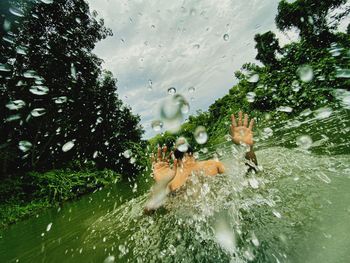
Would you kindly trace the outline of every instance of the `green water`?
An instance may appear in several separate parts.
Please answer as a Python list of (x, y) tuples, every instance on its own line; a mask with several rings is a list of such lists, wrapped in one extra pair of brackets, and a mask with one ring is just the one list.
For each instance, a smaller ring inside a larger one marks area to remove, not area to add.
[[(261, 173), (245, 175), (245, 167), (242, 161), (242, 149), (233, 146), (229, 142), (210, 148), (207, 154), (202, 154), (201, 158), (209, 158), (215, 154), (224, 162), (228, 173), (215, 177), (193, 176), (181, 192), (168, 198), (163, 208), (153, 215), (145, 216), (141, 213), (149, 195), (145, 192), (150, 186), (144, 179), (150, 176), (146, 174), (134, 189), (134, 184), (124, 183), (98, 191), (77, 201), (64, 204), (62, 208), (47, 210), (30, 219), (13, 225), (1, 233), (0, 244), (0, 262), (86, 262), (288, 262), (350, 262), (350, 157), (349, 153), (350, 123), (349, 110), (329, 109), (302, 114), (298, 117), (271, 127), (273, 134), (257, 132), (257, 155)], [(297, 147), (296, 142), (301, 135), (308, 135), (313, 142), (305, 141)]]

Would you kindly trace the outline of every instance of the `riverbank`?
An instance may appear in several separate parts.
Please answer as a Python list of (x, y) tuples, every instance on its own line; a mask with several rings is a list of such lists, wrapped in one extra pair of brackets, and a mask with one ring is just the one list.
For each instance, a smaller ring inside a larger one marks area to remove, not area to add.
[(82, 195), (92, 192), (107, 185), (121, 181), (121, 176), (117, 173), (111, 170), (97, 170), (85, 168), (80, 170), (75, 170), (67, 167), (66, 169), (54, 170), (42, 173), (36, 172), (30, 172), (20, 176), (9, 177), (1, 182), (0, 189), (0, 229), (4, 228), (16, 222), (39, 214), (43, 209), (60, 205), (66, 201), (76, 199)]

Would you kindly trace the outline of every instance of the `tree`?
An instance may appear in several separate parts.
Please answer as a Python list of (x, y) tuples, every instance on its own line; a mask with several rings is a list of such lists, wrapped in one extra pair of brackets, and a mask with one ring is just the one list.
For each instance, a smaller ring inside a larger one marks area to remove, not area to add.
[[(96, 42), (112, 34), (104, 25), (103, 20), (96, 20), (97, 12), (90, 13), (88, 4), (83, 0), (56, 0), (51, 3), (47, 1), (22, 1), (13, 2), (12, 7), (18, 12), (13, 12), (20, 20), (17, 25), (6, 32), (6, 36), (10, 40), (1, 42), (1, 62), (7, 70), (1, 72), (1, 117), (5, 125), (1, 126), (0, 151), (7, 156), (13, 156), (11, 165), (4, 161), (0, 164), (4, 173), (10, 169), (14, 171), (41, 170), (62, 167), (72, 160), (77, 160), (82, 162), (95, 159), (99, 167), (109, 167), (118, 168), (116, 160), (113, 156), (118, 156), (127, 147), (125, 142), (140, 142), (142, 130), (138, 125), (139, 117), (133, 116), (130, 110), (126, 108), (116, 94), (116, 84), (112, 75), (101, 70), (101, 60), (92, 53)], [(119, 129), (124, 138), (114, 142), (112, 138)], [(133, 165), (128, 163), (131, 170)]]
[(333, 34), (331, 34), (330, 29), (329, 22), (327, 18), (330, 12), (346, 3), (346, 0), (328, 0), (324, 1), (308, 0), (297, 0), (289, 4), (286, 0), (282, 0), (278, 6), (278, 13), (275, 19), (277, 27), (282, 31), (296, 27), (300, 31), (300, 35), (302, 38), (307, 40), (315, 46), (327, 46), (333, 39)]
[(278, 40), (273, 32), (269, 31), (263, 34), (256, 34), (254, 39), (256, 43), (255, 48), (256, 48), (258, 53), (256, 57), (256, 59), (263, 63), (265, 66), (269, 66), (270, 67), (275, 68), (278, 66), (278, 62), (276, 58), (276, 53), (281, 51)]

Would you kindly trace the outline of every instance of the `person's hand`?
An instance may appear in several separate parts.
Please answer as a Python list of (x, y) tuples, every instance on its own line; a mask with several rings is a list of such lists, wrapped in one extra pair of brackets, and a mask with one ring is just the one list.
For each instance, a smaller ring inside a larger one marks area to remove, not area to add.
[(156, 179), (156, 184), (152, 187), (151, 196), (147, 202), (144, 209), (144, 214), (151, 214), (158, 208), (163, 205), (170, 190), (168, 186), (169, 182), (175, 177), (177, 170), (177, 159), (174, 160), (173, 165), (173, 169), (170, 168), (169, 160), (173, 153), (171, 152), (169, 156), (167, 156), (167, 148), (165, 145), (162, 149), (158, 147), (157, 157), (152, 156), (152, 168), (155, 181)]
[(170, 155), (167, 155), (167, 147), (165, 146), (161, 149), (159, 146), (158, 149), (157, 157), (152, 157), (152, 167), (154, 178), (157, 182), (163, 182), (167, 183), (171, 181), (175, 176), (177, 171), (177, 160), (175, 159), (173, 163), (173, 168), (170, 167), (170, 165), (169, 161), (173, 153), (171, 151)]
[(251, 119), (251, 120), (248, 127), (248, 116), (246, 113), (244, 116), (243, 126), (242, 123), (242, 113), (240, 110), (238, 120), (238, 124), (237, 126), (236, 120), (234, 114), (231, 115), (231, 122), (232, 120), (231, 127), (231, 135), (234, 143), (237, 144), (245, 144), (251, 146), (253, 145), (253, 133), (252, 131), (254, 123), (254, 119)]

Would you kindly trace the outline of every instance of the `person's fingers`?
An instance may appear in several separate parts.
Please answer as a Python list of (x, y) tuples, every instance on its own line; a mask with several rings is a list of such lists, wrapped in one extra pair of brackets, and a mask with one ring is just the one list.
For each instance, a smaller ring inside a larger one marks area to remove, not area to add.
[(254, 125), (254, 119), (251, 119), (249, 126), (249, 130), (252, 130)]
[(169, 160), (171, 160), (173, 156), (173, 151), (171, 151), (167, 158), (167, 162), (169, 162)]
[(162, 149), (162, 157), (165, 161), (166, 159), (167, 146), (165, 144)]
[(158, 157), (158, 161), (161, 161), (162, 159), (162, 155), (160, 145), (158, 148), (158, 155), (157, 153)]
[(231, 136), (234, 136), (234, 132), (236, 128), (236, 126), (231, 125), (230, 128)]
[(244, 120), (243, 125), (244, 127), (248, 127), (248, 114), (245, 114), (244, 116)]
[(234, 114), (232, 114), (231, 117), (232, 126), (235, 127), (237, 126), (236, 120)]
[(242, 126), (242, 111), (240, 111), (239, 114), (238, 126)]

